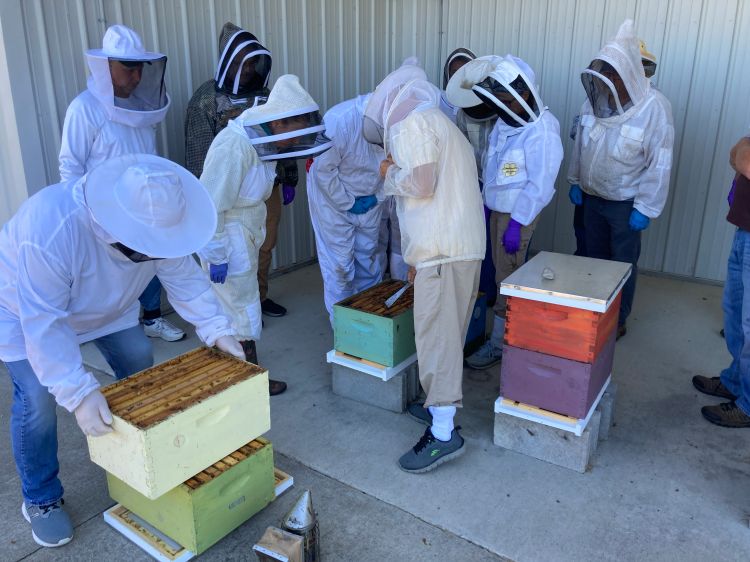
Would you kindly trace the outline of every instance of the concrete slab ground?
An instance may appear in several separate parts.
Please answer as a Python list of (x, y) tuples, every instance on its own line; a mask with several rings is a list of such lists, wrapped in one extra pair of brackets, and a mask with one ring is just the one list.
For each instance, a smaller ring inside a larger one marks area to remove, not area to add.
[[(689, 379), (695, 374), (715, 374), (729, 362), (719, 331), (722, 325), (721, 288), (641, 275), (628, 334), (617, 344), (614, 379), (619, 386), (614, 427), (593, 458), (593, 469), (584, 475), (493, 446), (493, 404), (498, 392), (499, 365), (487, 371), (465, 371), (464, 406), (457, 418), (468, 444), (465, 456), (422, 476), (400, 472), (395, 460), (418, 440), (424, 428), (407, 417), (333, 395), (325, 353), (332, 348), (332, 335), (322, 301), (322, 287), (317, 265), (272, 280), (270, 296), (290, 309), (286, 318), (268, 318), (258, 350), (260, 363), (291, 386), (285, 394), (272, 398), (272, 429), (267, 436), (273, 441), (279, 466), (294, 474), (298, 486), (202, 557), (211, 560), (251, 560), (249, 549), (268, 523), (275, 523), (302, 487), (311, 487), (320, 516), (326, 560), (493, 560), (500, 556), (518, 561), (659, 560), (663, 561), (750, 560), (750, 451), (750, 431), (717, 428), (701, 419), (700, 406), (718, 402), (695, 391)], [(0, 522), (0, 559), (17, 560), (27, 556), (72, 559), (141, 559), (139, 551), (105, 527), (98, 514), (110, 505), (102, 471), (88, 462), (84, 443), (71, 416), (62, 414), (60, 428), (62, 472), (71, 511), (78, 526), (78, 539), (58, 552), (37, 550), (19, 513), (18, 483), (8, 448), (7, 431), (0, 442)], [(7, 424), (11, 388), (6, 377), (0, 377), (0, 423)], [(192, 343), (159, 344), (155, 353), (161, 361)]]

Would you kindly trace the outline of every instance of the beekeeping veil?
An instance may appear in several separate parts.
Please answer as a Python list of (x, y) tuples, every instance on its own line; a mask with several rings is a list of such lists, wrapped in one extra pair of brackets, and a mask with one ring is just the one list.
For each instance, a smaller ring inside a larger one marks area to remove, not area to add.
[(642, 61), (639, 41), (634, 34), (633, 20), (626, 20), (620, 27), (615, 37), (606, 44), (587, 68), (581, 73), (581, 80), (595, 116), (603, 119), (623, 115), (630, 109), (637, 106), (646, 99), (650, 86), (649, 81), (645, 75)]
[(221, 51), (215, 77), (217, 90), (233, 96), (245, 96), (255, 94), (266, 88), (268, 83), (272, 64), (271, 52), (261, 44), (255, 35), (229, 22), (223, 26), (219, 44)]
[(472, 92), (488, 106), (508, 125), (514, 127), (522, 127), (537, 120), (545, 110), (536, 85), (534, 72), (524, 61), (511, 55), (507, 55), (500, 59), (484, 80), (477, 83), (472, 87)]
[(313, 157), (329, 149), (333, 142), (324, 134), (325, 128), (323, 124), (318, 105), (300, 83), (298, 77), (293, 75), (282, 75), (276, 82), (265, 104), (252, 107), (244, 111), (238, 119), (249, 137), (261, 160), (270, 161)]
[[(427, 76), (425, 72), (418, 64), (418, 60), (414, 57), (406, 58), (402, 65), (384, 78), (372, 94), (365, 108), (363, 130), (363, 135), (368, 142), (383, 146), (385, 141), (385, 130), (389, 109), (400, 89), (413, 80), (427, 81)], [(436, 107), (439, 100), (439, 93), (437, 98)]]
[[(113, 25), (105, 32), (101, 49), (91, 49), (86, 51), (86, 58), (91, 73), (87, 81), (87, 88), (103, 105), (108, 116), (113, 121), (134, 127), (143, 127), (157, 124), (165, 118), (170, 102), (164, 82), (167, 57), (160, 53), (146, 51), (138, 34), (128, 27), (121, 25)], [(115, 96), (110, 60), (131, 69), (140, 70), (140, 80), (127, 98)]]

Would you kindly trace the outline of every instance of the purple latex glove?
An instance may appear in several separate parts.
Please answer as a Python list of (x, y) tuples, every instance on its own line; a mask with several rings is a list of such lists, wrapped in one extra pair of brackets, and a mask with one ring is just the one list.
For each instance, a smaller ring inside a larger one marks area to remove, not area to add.
[(209, 269), (210, 279), (213, 283), (217, 283), (222, 284), (226, 281), (228, 270), (228, 263), (224, 263), (216, 265), (214, 264), (209, 264)]
[(727, 201), (730, 207), (731, 207), (733, 202), (735, 193), (736, 185), (736, 178), (735, 178), (732, 183), (730, 190), (730, 191), (727, 197)]
[(293, 202), (296, 192), (295, 187), (291, 185), (284, 184), (282, 187), (283, 205), (288, 205)]
[(513, 254), (517, 253), (520, 247), (521, 239), (521, 230), (522, 224), (511, 218), (503, 235), (502, 243), (506, 253), (509, 254)]

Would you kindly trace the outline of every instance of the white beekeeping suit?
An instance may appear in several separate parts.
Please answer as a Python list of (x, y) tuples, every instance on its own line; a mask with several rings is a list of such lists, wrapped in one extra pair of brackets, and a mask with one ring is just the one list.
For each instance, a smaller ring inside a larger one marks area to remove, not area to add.
[(659, 91), (652, 87), (645, 75), (638, 41), (635, 37), (632, 20), (627, 20), (620, 28), (616, 37), (605, 45), (591, 64), (581, 75), (588, 99), (583, 104), (568, 172), (568, 183), (580, 185), (584, 192), (612, 201), (634, 200), (634, 208), (648, 218), (655, 218), (661, 214), (667, 198), (671, 168), (674, 133), (671, 104)]
[[(78, 178), (110, 158), (133, 153), (156, 154), (156, 125), (164, 119), (170, 103), (164, 82), (167, 57), (163, 54), (145, 51), (141, 39), (133, 30), (121, 25), (113, 25), (104, 34), (102, 49), (87, 50), (86, 57), (90, 73), (87, 82), (87, 89), (75, 98), (68, 107), (64, 121), (59, 161), (59, 170), (62, 181)], [(120, 88), (113, 85), (113, 77), (126, 81)]]
[[(316, 246), (323, 279), (325, 304), (333, 324), (333, 304), (376, 284), (383, 278), (382, 263), (377, 254), (382, 205), (377, 200), (378, 195), (382, 198), (382, 180), (379, 173), (379, 165), (385, 156), (382, 148), (367, 142), (362, 133), (364, 109), (370, 95), (362, 95), (334, 106), (324, 116), (326, 134), (333, 142), (332, 148), (315, 159), (308, 172), (307, 187), (311, 218), (316, 236)], [(364, 212), (352, 212), (356, 199), (367, 197), (372, 207)]]
[(265, 238), (266, 211), (265, 200), (270, 196), (274, 182), (277, 160), (307, 158), (330, 148), (331, 143), (323, 134), (323, 127), (316, 103), (300, 84), (297, 76), (283, 75), (277, 80), (265, 104), (249, 108), (217, 135), (208, 152), (200, 180), (211, 195), (218, 212), (217, 229), (212, 241), (199, 252), (203, 267), (211, 273), (211, 266), (227, 266), (226, 280), (215, 282), (213, 286), (226, 309), (231, 315), (240, 341), (256, 341), (261, 335), (261, 313), (257, 275), (259, 249)]
[(386, 196), (381, 205), (382, 209), (379, 238), (378, 243), (378, 256), (380, 260), (382, 269), (385, 273), (386, 267), (389, 268), (390, 278), (406, 281), (408, 273), (408, 266), (404, 261), (401, 246), (401, 235), (396, 206), (396, 202), (394, 196)]
[(85, 396), (100, 385), (83, 363), (78, 345), (138, 325), (138, 296), (155, 275), (160, 278), (177, 313), (196, 326), (198, 337), (210, 347), (221, 337), (234, 334), (230, 322), (210, 288), (210, 284), (190, 254), (209, 240), (215, 222), (211, 199), (193, 175), (176, 164), (156, 156), (136, 154), (113, 158), (75, 183), (49, 186), (27, 201), (0, 233), (0, 356), (4, 362), (28, 359), (41, 383), (50, 390), (59, 405), (72, 412)]
[[(509, 215), (524, 226), (532, 223), (554, 195), (554, 184), (563, 156), (563, 152), (558, 121), (543, 104), (535, 84), (535, 75), (532, 69), (521, 59), (507, 55), (495, 68), (484, 81), (474, 86), (473, 91), (481, 98), (491, 101), (498, 109), (499, 118), (490, 133), (488, 146), (483, 158), (484, 200), (488, 208)], [(500, 101), (504, 96), (521, 100), (522, 112), (520, 116), (510, 110), (510, 103)], [(522, 92), (530, 92), (529, 101), (523, 101)]]

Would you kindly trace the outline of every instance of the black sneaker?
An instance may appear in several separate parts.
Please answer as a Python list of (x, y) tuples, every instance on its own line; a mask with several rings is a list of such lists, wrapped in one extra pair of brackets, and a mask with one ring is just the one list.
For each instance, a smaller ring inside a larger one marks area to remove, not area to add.
[(627, 328), (625, 324), (621, 325), (618, 325), (617, 330), (616, 340), (618, 340), (627, 334)]
[(284, 316), (287, 312), (286, 308), (282, 306), (268, 298), (261, 302), (262, 313), (270, 317), (279, 317)]
[(432, 425), (432, 416), (428, 409), (424, 407), (424, 402), (413, 402), (407, 406), (406, 412), (410, 417), (419, 422), (425, 425), (430, 426)]
[(702, 414), (706, 420), (719, 426), (733, 428), (750, 428), (750, 416), (746, 415), (733, 401), (711, 406), (706, 406), (701, 409)]
[(422, 473), (430, 471), (443, 463), (460, 456), (464, 453), (464, 440), (457, 431), (461, 428), (456, 426), (451, 434), (451, 439), (446, 442), (438, 440), (433, 436), (430, 428), (427, 429), (416, 445), (400, 458), (398, 462), (400, 468), (406, 472), (415, 473)]
[(720, 377), (708, 377), (697, 375), (692, 378), (693, 386), (699, 391), (705, 394), (735, 401), (738, 398), (730, 392), (721, 382)]

